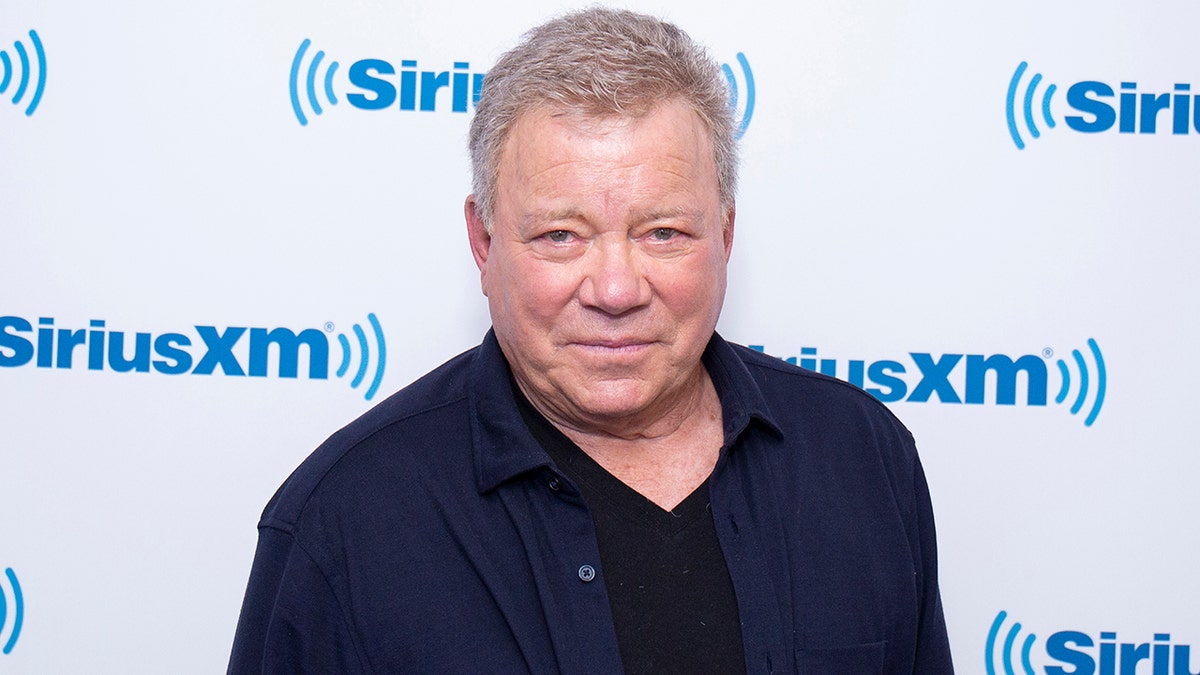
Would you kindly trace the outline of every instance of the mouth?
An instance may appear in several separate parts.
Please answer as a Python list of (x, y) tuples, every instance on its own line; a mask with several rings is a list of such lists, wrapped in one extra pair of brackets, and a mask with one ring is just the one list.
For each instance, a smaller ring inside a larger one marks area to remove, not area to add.
[(635, 353), (649, 347), (654, 342), (635, 338), (620, 338), (618, 339), (593, 339), (579, 340), (572, 343), (576, 346), (599, 353), (620, 354)]

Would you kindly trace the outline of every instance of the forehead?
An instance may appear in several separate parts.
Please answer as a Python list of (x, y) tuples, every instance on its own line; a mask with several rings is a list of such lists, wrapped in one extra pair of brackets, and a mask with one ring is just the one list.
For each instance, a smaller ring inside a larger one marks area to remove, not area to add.
[(681, 99), (669, 99), (640, 114), (591, 114), (570, 108), (542, 106), (525, 113), (513, 124), (502, 149), (497, 173), (500, 190), (528, 188), (530, 184), (570, 177), (582, 180), (603, 176), (608, 179), (623, 173), (633, 180), (650, 173), (692, 184), (695, 190), (716, 190), (716, 166), (711, 135), (707, 127), (693, 108)]

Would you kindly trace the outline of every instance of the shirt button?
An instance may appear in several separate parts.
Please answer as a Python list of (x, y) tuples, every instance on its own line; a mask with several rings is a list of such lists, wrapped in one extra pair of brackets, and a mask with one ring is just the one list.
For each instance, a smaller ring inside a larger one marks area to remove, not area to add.
[(578, 578), (584, 582), (590, 582), (596, 577), (596, 572), (593, 566), (585, 564), (578, 569)]
[(551, 477), (548, 481), (548, 486), (551, 491), (556, 492), (560, 491), (561, 485), (559, 479), (556, 477)]

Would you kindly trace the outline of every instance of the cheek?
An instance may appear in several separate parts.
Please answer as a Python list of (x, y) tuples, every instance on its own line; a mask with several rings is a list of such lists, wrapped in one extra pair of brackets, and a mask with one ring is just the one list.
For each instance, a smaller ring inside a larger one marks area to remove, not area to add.
[(656, 288), (661, 300), (681, 319), (696, 318), (717, 312), (724, 294), (725, 276), (724, 257), (709, 253), (704, 256), (695, 258), (676, 268), (664, 270), (659, 276)]
[(518, 258), (506, 266), (503, 281), (503, 293), (507, 309), (527, 319), (540, 320), (547, 322), (560, 317), (563, 309), (569, 305), (574, 297), (579, 284), (578, 274), (573, 271), (570, 266), (531, 260), (522, 260)]

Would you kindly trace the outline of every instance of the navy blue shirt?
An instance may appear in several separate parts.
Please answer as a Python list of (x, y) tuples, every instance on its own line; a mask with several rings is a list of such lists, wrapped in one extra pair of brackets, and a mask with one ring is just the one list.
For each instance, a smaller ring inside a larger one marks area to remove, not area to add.
[[(491, 332), (482, 345), (453, 359), (388, 399), (330, 438), (293, 473), (268, 504), (259, 525), (259, 542), (228, 668), (233, 673), (448, 673), (452, 672), (619, 673), (622, 667), (591, 515), (577, 488), (558, 471), (522, 420), (509, 385), (507, 364)], [(721, 399), (725, 443), (708, 483), (714, 522), (737, 597), (747, 673), (951, 673), (952, 668), (938, 588), (933, 514), (925, 481), (910, 433), (879, 402), (855, 387), (729, 343), (714, 335), (702, 359)]]

